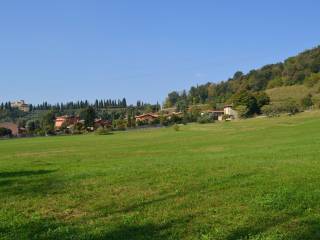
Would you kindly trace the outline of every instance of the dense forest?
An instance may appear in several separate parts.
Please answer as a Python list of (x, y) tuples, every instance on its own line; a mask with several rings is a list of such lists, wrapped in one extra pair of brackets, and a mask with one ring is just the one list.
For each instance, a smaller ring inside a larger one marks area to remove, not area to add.
[(305, 51), (294, 57), (291, 57), (282, 62), (274, 64), (266, 65), (259, 69), (250, 71), (246, 74), (240, 71), (236, 72), (233, 77), (225, 81), (221, 81), (220, 83), (208, 83), (191, 87), (188, 92), (185, 90), (180, 92), (174, 91), (168, 94), (164, 104), (165, 107), (172, 107), (174, 106), (180, 109), (190, 105), (201, 104), (210, 104), (213, 108), (222, 103), (232, 103), (235, 97), (244, 91), (248, 91), (254, 94), (256, 94), (267, 89), (283, 86), (289, 86), (293, 85), (304, 84), (309, 87), (313, 87), (316, 83), (320, 81), (320, 46), (313, 49)]

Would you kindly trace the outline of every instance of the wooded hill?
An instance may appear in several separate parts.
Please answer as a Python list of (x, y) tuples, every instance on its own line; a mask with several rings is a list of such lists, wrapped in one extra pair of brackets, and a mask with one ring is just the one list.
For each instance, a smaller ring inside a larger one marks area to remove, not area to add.
[(244, 90), (249, 91), (254, 93), (265, 90), (284, 86), (303, 85), (309, 88), (314, 88), (320, 81), (320, 46), (303, 52), (294, 57), (291, 57), (282, 62), (266, 65), (259, 69), (249, 71), (249, 73), (245, 74), (240, 71), (236, 72), (233, 77), (225, 81), (221, 81), (220, 83), (208, 83), (191, 87), (189, 91), (185, 91), (180, 92), (176, 91), (169, 93), (165, 101), (165, 107), (192, 105), (208, 103), (214, 107), (218, 104), (230, 102), (234, 95)]

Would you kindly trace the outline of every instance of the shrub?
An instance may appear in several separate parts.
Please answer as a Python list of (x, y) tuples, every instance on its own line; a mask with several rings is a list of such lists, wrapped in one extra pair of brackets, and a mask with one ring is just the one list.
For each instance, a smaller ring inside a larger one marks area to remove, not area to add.
[(299, 106), (295, 101), (291, 100), (289, 100), (282, 104), (282, 111), (290, 114), (295, 114), (299, 112), (300, 111)]
[(261, 110), (263, 114), (269, 117), (272, 117), (279, 116), (280, 110), (279, 112), (279, 107), (275, 105), (266, 105), (262, 107)]
[(11, 136), (12, 135), (12, 131), (11, 130), (6, 128), (0, 127), (0, 136)]
[(117, 130), (122, 130), (120, 131), (126, 130), (127, 125), (127, 121), (123, 119), (120, 119), (116, 120), (116, 126)]
[(320, 73), (312, 73), (309, 77), (305, 78), (304, 83), (306, 86), (310, 88), (317, 84), (320, 80)]
[(156, 118), (148, 123), (151, 125), (155, 125), (160, 124), (160, 119), (158, 118)]
[(242, 105), (238, 105), (240, 106), (237, 106), (235, 110), (238, 112), (238, 117), (243, 119), (248, 117), (249, 115), (249, 110), (246, 106)]
[(144, 120), (140, 120), (136, 122), (137, 126), (141, 126), (148, 125), (148, 121)]
[(297, 113), (300, 111), (299, 106), (295, 101), (291, 100), (290, 100), (283, 103), (277, 104), (266, 105), (262, 107), (262, 113), (269, 117), (279, 116), (280, 113), (296, 114)]
[(209, 123), (213, 123), (214, 121), (213, 115), (209, 114), (204, 114), (200, 116), (199, 116), (197, 120), (198, 123), (202, 124)]
[(110, 129), (102, 127), (100, 127), (96, 129), (95, 134), (100, 135), (107, 135), (111, 133)]
[(178, 124), (174, 124), (173, 127), (174, 130), (176, 131), (180, 131), (180, 128)]
[(312, 96), (313, 95), (309, 94), (308, 95), (304, 97), (301, 101), (301, 106), (304, 108), (311, 108), (309, 107), (313, 106)]
[(75, 134), (82, 134), (84, 131), (84, 125), (80, 122), (75, 123), (72, 127), (72, 133)]

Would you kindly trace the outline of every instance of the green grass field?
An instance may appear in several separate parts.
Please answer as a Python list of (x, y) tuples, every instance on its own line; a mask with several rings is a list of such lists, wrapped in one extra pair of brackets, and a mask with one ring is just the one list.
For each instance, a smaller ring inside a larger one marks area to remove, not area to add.
[(247, 239), (256, 240), (269, 239), (320, 239), (320, 112), (309, 112), (290, 117), (286, 116), (269, 119), (264, 118), (202, 125), (194, 124), (182, 126), (180, 131), (176, 132), (171, 128), (125, 132), (119, 132), (112, 135), (100, 136), (91, 135), (3, 140), (0, 144), (0, 239), (128, 239), (132, 240), (143, 239)]

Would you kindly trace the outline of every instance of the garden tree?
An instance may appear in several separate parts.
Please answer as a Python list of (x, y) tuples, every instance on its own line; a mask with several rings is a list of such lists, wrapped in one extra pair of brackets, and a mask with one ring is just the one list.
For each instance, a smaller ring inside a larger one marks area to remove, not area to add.
[(304, 97), (301, 101), (301, 103), (302, 107), (307, 108), (311, 108), (309, 107), (313, 106), (312, 96), (313, 95), (309, 94), (308, 95)]
[(12, 133), (11, 129), (0, 127), (0, 136), (3, 136), (1, 137), (6, 136), (11, 136), (12, 134)]
[(128, 115), (127, 120), (127, 125), (129, 128), (134, 127), (135, 127), (135, 122), (133, 117), (131, 116), (133, 115)]
[(197, 122), (201, 124), (209, 123), (213, 123), (214, 121), (213, 115), (212, 114), (204, 113), (206, 114), (202, 114), (198, 117)]
[(41, 124), (41, 128), (44, 132), (46, 134), (53, 134), (54, 132), (55, 115), (53, 111), (50, 111), (48, 112), (42, 116), (40, 123)]
[(34, 133), (38, 130), (40, 129), (40, 124), (39, 120), (30, 120), (26, 122), (26, 129), (28, 133)]
[(74, 134), (81, 134), (84, 130), (84, 125), (80, 122), (78, 122), (74, 124), (72, 128), (73, 135)]
[(201, 110), (198, 106), (192, 106), (189, 111), (189, 115), (188, 118), (190, 122), (194, 122), (197, 121), (198, 117), (200, 116)]
[(249, 115), (249, 111), (248, 107), (243, 105), (240, 105), (236, 107), (235, 110), (237, 111), (238, 115), (238, 117), (244, 119), (242, 118), (247, 118)]
[(115, 121), (117, 130), (126, 130), (127, 125), (127, 121), (123, 119), (119, 119)]
[(178, 92), (174, 91), (170, 93), (169, 93), (165, 101), (165, 107), (172, 107), (176, 104), (180, 97)]
[(234, 107), (243, 106), (244, 106), (247, 108), (248, 112), (247, 111), (247, 116), (250, 116), (256, 113), (260, 113), (260, 109), (258, 105), (257, 100), (253, 94), (251, 92), (247, 91), (242, 91), (232, 96), (231, 101), (234, 105)]
[(244, 75), (243, 72), (239, 71), (238, 71), (234, 74), (233, 79), (236, 80), (234, 79), (239, 79)]
[(267, 92), (261, 91), (254, 93), (254, 97), (256, 98), (258, 109), (259, 107), (259, 112), (260, 114), (260, 110), (262, 106), (267, 105), (270, 103), (270, 97), (265, 93)]
[(184, 112), (188, 112), (187, 111), (188, 106), (186, 100), (181, 100), (183, 99), (179, 100), (176, 104), (176, 111), (186, 113)]
[(84, 120), (84, 125), (87, 129), (87, 127), (92, 127), (94, 126), (94, 122), (96, 117), (96, 112), (94, 108), (90, 106), (91, 107), (88, 107), (84, 109), (80, 112), (80, 118)]

